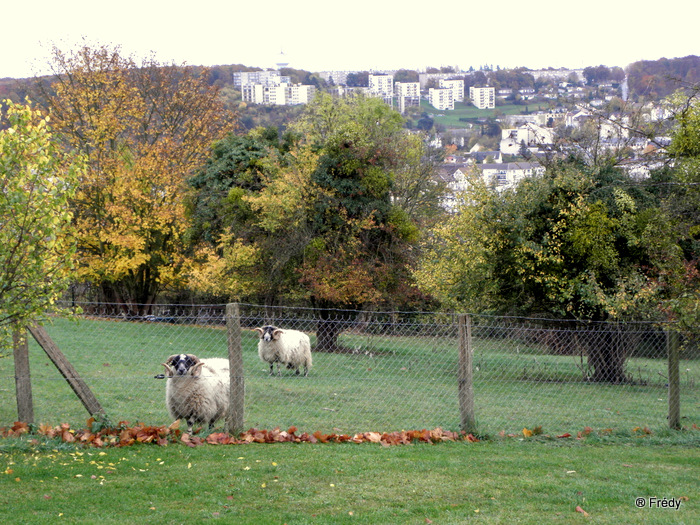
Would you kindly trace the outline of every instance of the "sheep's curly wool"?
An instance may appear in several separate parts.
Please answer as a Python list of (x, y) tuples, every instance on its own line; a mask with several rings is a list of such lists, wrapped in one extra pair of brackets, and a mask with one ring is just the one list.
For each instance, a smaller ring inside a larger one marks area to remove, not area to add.
[(166, 405), (173, 420), (186, 419), (188, 426), (188, 432), (192, 433), (192, 428), (195, 423), (206, 424), (211, 428), (215, 421), (225, 417), (229, 403), (229, 359), (218, 358), (200, 359), (191, 354), (178, 354), (169, 357), (163, 365), (166, 371)]
[(296, 330), (282, 329), (270, 325), (255, 329), (259, 335), (258, 352), (260, 359), (270, 364), (270, 375), (274, 374), (273, 367), (277, 362), (277, 374), (280, 375), (280, 365), (296, 370), (296, 375), (300, 373), (300, 367), (304, 366), (304, 373), (306, 377), (312, 365), (311, 348), (310, 340), (307, 334)]

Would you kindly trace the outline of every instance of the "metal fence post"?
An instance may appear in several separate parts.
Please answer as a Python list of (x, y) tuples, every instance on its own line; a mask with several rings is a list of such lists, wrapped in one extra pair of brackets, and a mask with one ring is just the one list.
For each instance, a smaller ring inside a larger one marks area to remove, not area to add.
[(15, 373), (16, 395), (18, 414), (18, 420), (27, 423), (34, 423), (33, 403), (28, 350), (28, 344), (26, 332), (13, 331), (13, 349)]
[(680, 419), (680, 384), (679, 361), (679, 333), (673, 330), (667, 330), (666, 335), (668, 362), (668, 392), (669, 412), (668, 416), (669, 424), (669, 428), (677, 430), (681, 428)]
[(243, 431), (245, 402), (244, 397), (245, 388), (244, 381), (244, 372), (242, 354), (241, 329), (239, 307), (238, 303), (231, 303), (226, 305), (226, 318), (228, 353), (229, 357), (230, 383), (230, 399), (228, 412), (226, 418), (225, 430), (230, 434), (237, 434)]
[(472, 362), (473, 352), (471, 338), (471, 319), (469, 315), (461, 313), (458, 317), (459, 349), (458, 388), (461, 428), (466, 432), (475, 432), (474, 400), (473, 393), (473, 375)]

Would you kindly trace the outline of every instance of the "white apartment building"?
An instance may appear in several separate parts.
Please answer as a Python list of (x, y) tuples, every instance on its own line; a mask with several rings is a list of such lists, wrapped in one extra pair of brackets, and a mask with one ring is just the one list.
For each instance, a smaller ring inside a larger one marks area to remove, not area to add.
[(426, 88), (429, 81), (434, 80), (438, 81), (442, 79), (448, 79), (453, 78), (457, 75), (462, 76), (470, 74), (465, 72), (460, 73), (451, 72), (453, 73), (419, 73), (419, 81), (422, 89)]
[(323, 71), (319, 73), (320, 77), (329, 83), (335, 86), (341, 86), (347, 84), (347, 75), (353, 71)]
[(243, 101), (249, 103), (267, 105), (291, 105), (306, 104), (310, 102), (314, 95), (315, 91), (315, 86), (310, 85), (294, 84), (266, 85), (260, 84), (246, 84), (241, 87)]
[(429, 103), (438, 110), (454, 110), (454, 105), (453, 90), (446, 88), (429, 88)]
[(286, 87), (285, 85), (275, 85), (273, 86), (264, 86), (263, 93), (263, 105), (286, 105), (287, 98)]
[(469, 95), (472, 102), (477, 108), (482, 109), (495, 108), (495, 88), (491, 87), (484, 87), (478, 88), (474, 87), (470, 87), (469, 91)]
[(500, 144), (500, 151), (504, 154), (518, 154), (523, 144), (526, 148), (551, 145), (554, 143), (554, 133), (552, 129), (542, 127), (532, 123), (527, 123), (517, 128), (507, 129), (502, 129), (502, 136)]
[(399, 113), (405, 113), (407, 107), (420, 107), (420, 82), (398, 82), (394, 84), (394, 91), (397, 101)]
[(264, 93), (265, 87), (261, 84), (245, 84), (241, 86), (242, 100), (247, 103), (262, 104), (264, 99)]
[(486, 184), (500, 192), (506, 189), (515, 187), (520, 181), (527, 177), (540, 176), (545, 173), (545, 168), (538, 163), (524, 162), (515, 162), (513, 163), (491, 164), (485, 164), (477, 165)]
[(396, 96), (416, 97), (420, 97), (420, 82), (397, 82), (394, 86), (394, 92)]
[(281, 76), (279, 71), (275, 70), (263, 70), (265, 71), (242, 72), (233, 72), (233, 81), (234, 87), (240, 88), (247, 84), (259, 84), (269, 86), (290, 83), (290, 77), (286, 76)]
[(307, 104), (312, 101), (315, 94), (316, 89), (314, 85), (293, 84), (288, 87), (288, 105), (292, 105)]
[(393, 75), (377, 75), (369, 74), (369, 89), (370, 93), (376, 96), (393, 96), (394, 91), (393, 84)]
[(453, 92), (453, 100), (456, 101), (460, 101), (460, 102), (464, 100), (464, 79), (439, 79), (439, 87), (442, 88), (451, 89)]

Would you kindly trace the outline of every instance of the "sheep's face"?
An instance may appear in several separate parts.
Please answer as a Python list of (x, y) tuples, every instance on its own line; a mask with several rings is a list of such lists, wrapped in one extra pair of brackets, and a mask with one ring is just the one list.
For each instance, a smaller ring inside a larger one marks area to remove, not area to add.
[(169, 357), (164, 365), (168, 370), (171, 377), (174, 375), (181, 376), (187, 375), (189, 373), (195, 374), (195, 373), (200, 367), (195, 366), (201, 362), (197, 357), (191, 354), (177, 354)]
[(274, 339), (278, 339), (283, 331), (274, 326), (269, 325), (261, 328), (257, 328), (254, 330), (258, 331), (260, 338), (266, 342), (270, 342)]

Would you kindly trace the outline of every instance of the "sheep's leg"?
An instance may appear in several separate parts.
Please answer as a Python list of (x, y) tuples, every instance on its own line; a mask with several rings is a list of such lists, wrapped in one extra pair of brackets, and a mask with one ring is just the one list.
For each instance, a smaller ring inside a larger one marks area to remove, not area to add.
[(274, 375), (274, 362), (272, 363), (270, 363), (270, 371), (269, 375), (272, 376)]

